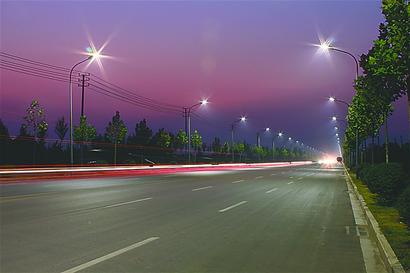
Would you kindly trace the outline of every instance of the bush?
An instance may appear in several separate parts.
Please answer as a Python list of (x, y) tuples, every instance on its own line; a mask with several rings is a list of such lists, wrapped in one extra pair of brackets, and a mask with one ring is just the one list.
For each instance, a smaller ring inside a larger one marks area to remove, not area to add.
[(378, 201), (384, 204), (390, 204), (395, 201), (405, 184), (404, 182), (405, 178), (400, 164), (394, 163), (390, 163), (388, 164), (378, 164), (370, 166), (365, 167), (360, 171), (361, 175), (361, 179), (366, 183), (371, 191), (378, 194)]
[(407, 223), (410, 224), (410, 184), (400, 195), (397, 202), (397, 207), (402, 217), (405, 218)]

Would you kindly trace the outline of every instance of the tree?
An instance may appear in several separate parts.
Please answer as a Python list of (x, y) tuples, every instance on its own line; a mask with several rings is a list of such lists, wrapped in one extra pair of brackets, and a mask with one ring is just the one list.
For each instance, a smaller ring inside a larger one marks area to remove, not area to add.
[(130, 137), (129, 142), (133, 144), (144, 146), (148, 145), (150, 142), (153, 134), (152, 130), (148, 127), (146, 119), (144, 119), (137, 123), (135, 127), (134, 135)]
[(25, 124), (25, 129), (33, 138), (33, 163), (35, 163), (36, 159), (37, 142), (39, 139), (41, 143), (44, 144), (44, 139), (47, 133), (48, 125), (45, 119), (45, 113), (44, 108), (42, 108), (37, 100), (33, 100), (29, 107), (26, 110), (26, 114), (24, 117)]
[(217, 153), (221, 152), (222, 147), (220, 139), (217, 137), (215, 137), (211, 145), (212, 147), (213, 152), (217, 152)]
[(176, 136), (175, 141), (175, 148), (177, 148), (181, 149), (187, 145), (188, 143), (188, 137), (186, 133), (186, 132), (181, 129), (180, 128)]
[(245, 150), (245, 144), (243, 143), (237, 143), (239, 144), (235, 144), (234, 151), (240, 155), (240, 159), (239, 161), (243, 160), (242, 159), (242, 155)]
[(65, 119), (63, 115), (60, 119), (58, 119), (54, 130), (60, 140), (60, 148), (62, 145), (62, 143), (68, 130), (68, 125), (65, 121)]
[(116, 113), (113, 117), (111, 123), (110, 121), (108, 125), (106, 128), (106, 132), (105, 136), (110, 142), (114, 144), (114, 165), (116, 165), (117, 161), (117, 145), (123, 142), (128, 130), (123, 120), (121, 119), (119, 111), (116, 111)]
[(83, 161), (83, 150), (85, 145), (96, 138), (96, 131), (95, 127), (90, 124), (87, 124), (87, 120), (86, 116), (81, 116), (80, 118), (80, 122), (79, 126), (75, 126), (74, 129), (74, 140), (80, 142), (81, 142), (81, 164)]
[(169, 133), (164, 130), (166, 129), (162, 128), (158, 130), (158, 132), (154, 135), (153, 140), (153, 144), (161, 148), (165, 149), (170, 147), (171, 141), (171, 137)]
[(6, 157), (6, 155), (8, 155), (9, 150), (10, 138), (8, 129), (1, 119), (0, 120), (0, 164), (5, 164), (8, 160)]
[(197, 129), (196, 128), (191, 136), (191, 144), (195, 151), (195, 163), (196, 161), (196, 156), (199, 149), (201, 148), (202, 144), (202, 137), (199, 133)]

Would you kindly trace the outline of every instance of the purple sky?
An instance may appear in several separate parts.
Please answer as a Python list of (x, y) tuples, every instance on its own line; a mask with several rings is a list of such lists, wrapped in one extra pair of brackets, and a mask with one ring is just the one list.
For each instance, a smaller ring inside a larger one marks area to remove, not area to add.
[[(123, 87), (159, 101), (185, 106), (195, 103), (202, 97), (209, 97), (211, 104), (205, 109), (197, 110), (204, 120), (193, 119), (193, 127), (199, 129), (206, 140), (219, 135), (226, 141), (229, 137), (229, 124), (243, 113), (249, 117), (249, 122), (236, 130), (236, 138), (254, 143), (256, 131), (268, 125), (276, 131), (282, 130), (289, 135), (319, 149), (332, 152), (336, 150), (336, 141), (330, 117), (335, 113), (342, 118), (345, 114), (343, 107), (329, 104), (326, 99), (330, 94), (349, 101), (353, 93), (354, 63), (346, 56), (333, 53), (329, 56), (317, 54), (317, 48), (310, 45), (318, 42), (319, 36), (332, 38), (336, 46), (350, 51), (358, 56), (367, 52), (377, 35), (378, 24), (383, 21), (379, 1), (277, 1), (238, 1), (177, 1), (173, 2), (103, 1), (1, 1), (1, 51), (52, 64), (68, 67), (84, 57), (78, 53), (88, 47), (87, 32), (91, 36), (97, 48), (110, 39), (103, 53), (115, 58), (103, 60), (105, 73), (101, 72), (96, 64), (89, 66), (89, 71)], [(46, 109), (51, 129), (59, 116), (68, 115), (68, 88), (66, 84), (0, 70), (0, 118), (9, 126), (12, 134), (16, 134), (25, 110), (32, 99), (37, 98)], [(116, 109), (120, 111), (130, 130), (133, 130), (135, 122), (145, 117), (154, 129), (163, 127), (174, 132), (184, 124), (181, 116), (150, 111), (104, 97), (89, 90), (86, 97), (86, 115), (101, 133)], [(391, 126), (392, 136), (408, 136), (406, 97), (397, 103)], [(79, 89), (75, 89), (75, 120), (78, 120), (80, 102)], [(262, 143), (268, 144), (269, 137), (263, 137)]]

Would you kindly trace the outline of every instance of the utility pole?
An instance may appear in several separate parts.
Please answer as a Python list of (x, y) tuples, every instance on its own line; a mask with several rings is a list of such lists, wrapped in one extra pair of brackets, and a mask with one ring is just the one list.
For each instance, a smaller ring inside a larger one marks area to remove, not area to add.
[(91, 75), (88, 73), (79, 73), (79, 76), (82, 78), (78, 80), (81, 82), (81, 86), (79, 83), (79, 87), (80, 85), (82, 89), (81, 106), (81, 117), (84, 116), (84, 107), (85, 91), (85, 87), (88, 87), (89, 85), (88, 81), (90, 80), (89, 76)]

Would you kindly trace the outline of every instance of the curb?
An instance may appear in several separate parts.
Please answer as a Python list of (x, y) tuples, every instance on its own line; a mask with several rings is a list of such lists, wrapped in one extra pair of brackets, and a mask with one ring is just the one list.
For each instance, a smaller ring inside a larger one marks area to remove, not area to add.
[(403, 267), (400, 263), (398, 259), (386, 238), (380, 229), (379, 225), (377, 221), (368, 207), (364, 199), (357, 189), (356, 185), (354, 184), (350, 175), (346, 168), (344, 168), (346, 175), (347, 173), (348, 180), (352, 187), (355, 195), (358, 200), (363, 211), (371, 233), (376, 239), (377, 246), (381, 255), (383, 263), (385, 267), (389, 273), (406, 273)]

